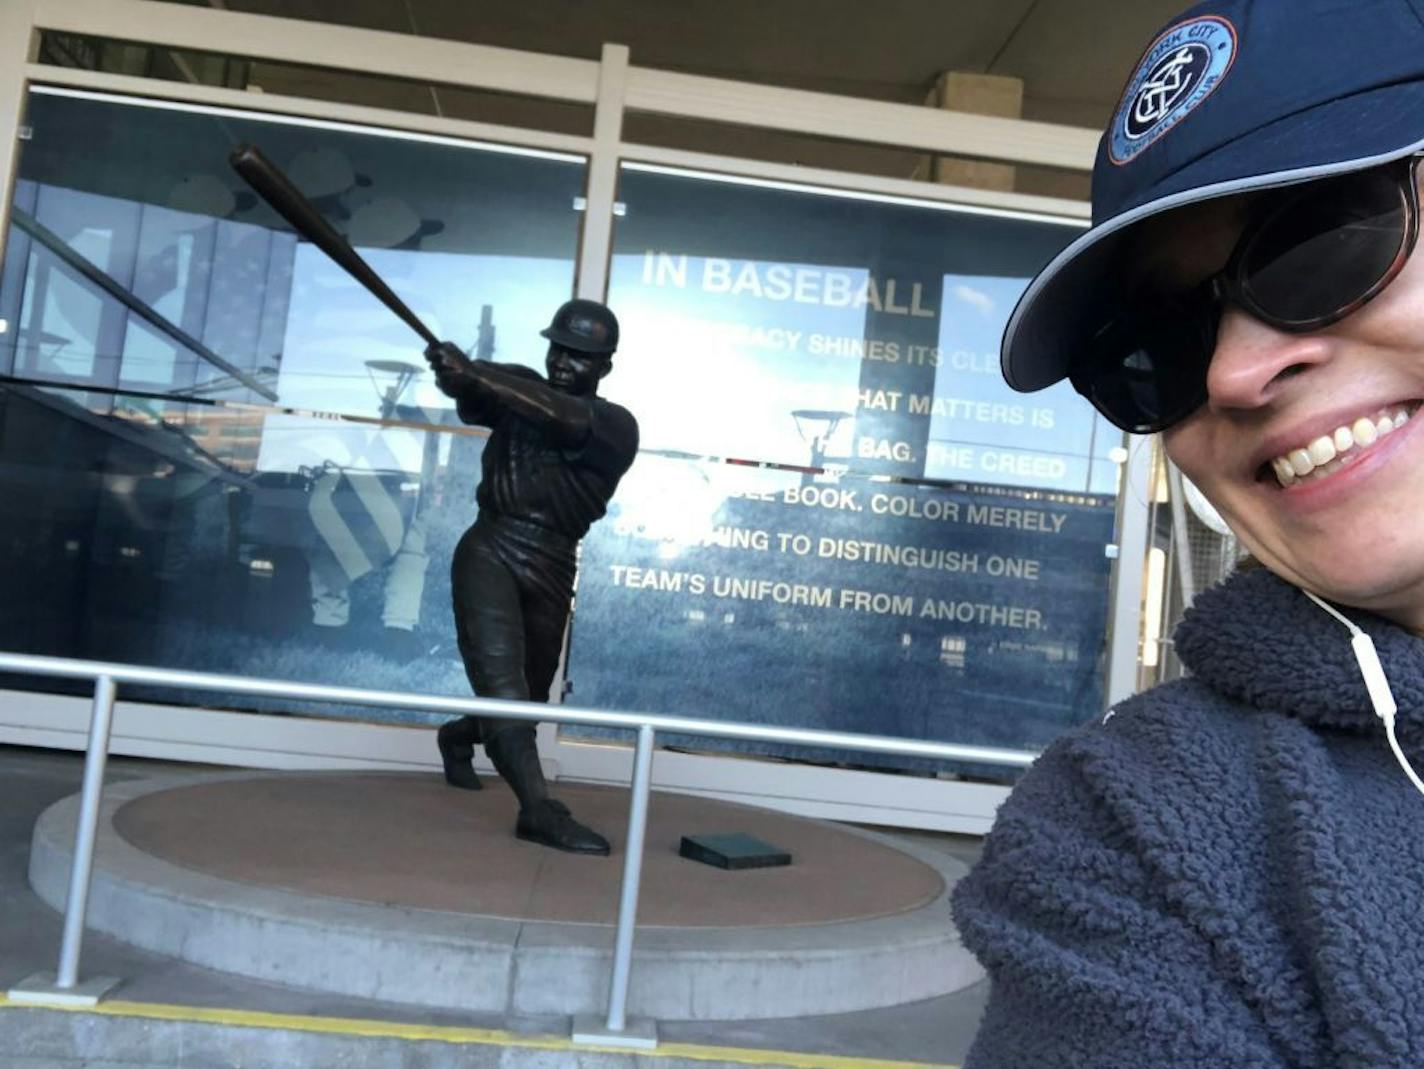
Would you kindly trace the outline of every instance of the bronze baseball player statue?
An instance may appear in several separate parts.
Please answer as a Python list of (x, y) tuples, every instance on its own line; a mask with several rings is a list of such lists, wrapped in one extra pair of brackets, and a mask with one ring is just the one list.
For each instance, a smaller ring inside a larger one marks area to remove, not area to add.
[[(469, 359), (451, 342), (432, 344), (425, 351), (440, 389), (455, 400), (460, 420), (492, 429), (483, 453), (477, 519), (460, 540), (452, 564), (452, 592), (458, 644), (471, 685), (478, 696), (545, 702), (557, 667), (572, 596), (577, 543), (605, 508), (638, 449), (638, 427), (630, 412), (597, 396), (598, 383), (609, 371), (618, 340), (618, 321), (606, 305), (573, 299), (560, 307), (542, 335), (549, 340), (545, 377), (525, 367)], [(447, 782), (458, 788), (481, 788), (472, 764), (475, 743), (480, 743), (519, 801), (517, 837), (570, 852), (607, 855), (610, 846), (602, 836), (575, 820), (565, 805), (549, 795), (535, 742), (535, 725), (530, 721), (466, 716), (443, 724), (437, 737)]]
[[(469, 359), (455, 344), (440, 341), (277, 166), (253, 145), (239, 145), (230, 156), (231, 165), (296, 232), (314, 244), (427, 342), (425, 353), (442, 391), (456, 400), (460, 419), (492, 428), (483, 456), (478, 518), (457, 546), (451, 570), (458, 643), (471, 684), (478, 696), (547, 701), (571, 601), (577, 543), (605, 508), (637, 451), (638, 427), (629, 411), (597, 397), (597, 383), (608, 373), (618, 342), (618, 323), (610, 310), (597, 302), (576, 299), (561, 306), (542, 335), (549, 339), (545, 377), (527, 368)], [(460, 788), (480, 789), (472, 764), (474, 745), (481, 741), (502, 777), (511, 785), (521, 804), (515, 833), (521, 838), (573, 852), (607, 855), (610, 846), (601, 836), (574, 820), (566, 806), (549, 796), (536, 749), (533, 724), (521, 720), (464, 717), (444, 725), (437, 735), (447, 781)]]

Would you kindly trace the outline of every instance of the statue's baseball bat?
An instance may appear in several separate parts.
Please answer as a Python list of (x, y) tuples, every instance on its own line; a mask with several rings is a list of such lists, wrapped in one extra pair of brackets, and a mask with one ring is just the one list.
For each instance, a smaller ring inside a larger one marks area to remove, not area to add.
[(258, 194), (302, 236), (314, 244), (430, 344), (438, 344), (439, 340), (291, 182), (284, 173), (267, 159), (255, 146), (241, 145), (230, 154), (230, 165)]

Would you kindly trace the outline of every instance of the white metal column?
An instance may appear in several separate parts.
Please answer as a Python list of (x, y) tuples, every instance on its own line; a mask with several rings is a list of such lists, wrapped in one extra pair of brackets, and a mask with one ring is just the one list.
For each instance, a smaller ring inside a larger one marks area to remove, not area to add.
[(13, 77), (0, 78), (0, 260), (3, 260), (9, 229), (9, 216), (16, 176), (28, 83), (25, 71), (37, 55), (39, 35), (35, 27), (33, 5), (15, 0), (0, 3), (0, 71), (13, 72)]
[(1130, 438), (1117, 501), (1117, 539), (1109, 606), (1109, 644), (1106, 678), (1106, 703), (1111, 707), (1136, 691), (1144, 573), (1147, 546), (1153, 440), (1149, 438)]
[(605, 44), (602, 49), (594, 127), (593, 148), (587, 176), (586, 211), (581, 237), (575, 294), (580, 298), (602, 301), (606, 292), (611, 250), (613, 214), (617, 183), (622, 124), (629, 63), (629, 48), (616, 44)]

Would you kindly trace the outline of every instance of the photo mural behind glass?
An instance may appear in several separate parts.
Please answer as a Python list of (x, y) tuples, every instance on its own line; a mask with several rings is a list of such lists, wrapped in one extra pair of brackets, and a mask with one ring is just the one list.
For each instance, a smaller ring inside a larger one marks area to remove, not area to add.
[[(1111, 531), (1118, 471), (1108, 452), (1122, 441), (1066, 384), (1028, 398), (1008, 390), (998, 374), (998, 336), (1029, 276), (1078, 232), (1071, 224), (631, 166), (623, 170), (609, 301), (622, 319), (625, 340), (617, 359), (620, 399), (639, 415), (644, 450), (614, 499), (609, 518), (585, 538), (567, 674), (578, 704), (1029, 749), (1038, 749), (1067, 727), (1101, 713)], [(845, 757), (785, 747), (679, 740), (701, 748), (740, 748), (840, 762)], [(906, 758), (856, 757), (867, 765), (913, 766)], [(641, 620), (634, 642), (620, 621)]]
[(31, 96), (6, 258), (0, 270), (0, 478), (5, 496), (0, 649), (437, 693), (469, 693), (451, 635), (448, 563), (453, 544), (472, 518), (482, 436), (456, 422), (448, 400), (435, 389), (414, 333), (262, 205), (227, 166), (227, 155), (239, 142), (255, 143), (282, 168), (427, 324), (473, 354), (542, 368), (544, 343), (536, 334), (571, 289), (585, 166), (581, 160), (38, 90)]

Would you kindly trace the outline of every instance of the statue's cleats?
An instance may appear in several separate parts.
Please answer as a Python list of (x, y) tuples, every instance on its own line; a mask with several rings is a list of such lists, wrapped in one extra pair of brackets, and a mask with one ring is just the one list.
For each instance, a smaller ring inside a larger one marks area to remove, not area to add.
[(575, 820), (565, 804), (553, 798), (545, 798), (520, 811), (516, 827), (516, 838), (572, 853), (606, 856), (611, 852), (609, 842), (596, 832)]
[(442, 761), (446, 782), (452, 786), (468, 790), (482, 790), (482, 784), (473, 767), (474, 743), (469, 740), (470, 729), (461, 719), (443, 724), (437, 732), (437, 743)]

